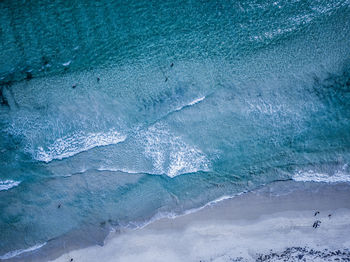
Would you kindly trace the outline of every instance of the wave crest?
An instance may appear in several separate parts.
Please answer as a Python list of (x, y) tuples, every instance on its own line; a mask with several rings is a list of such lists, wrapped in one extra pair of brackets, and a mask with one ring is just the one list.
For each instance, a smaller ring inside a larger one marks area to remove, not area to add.
[(296, 173), (293, 177), (293, 180), (297, 181), (306, 182), (320, 182), (331, 183), (346, 182), (350, 182), (350, 174), (346, 172), (346, 169), (347, 165), (343, 165), (345, 166), (340, 170), (335, 170), (337, 171), (333, 174), (329, 174), (318, 172), (316, 172), (312, 170), (304, 171), (300, 171)]
[(1, 181), (0, 179), (0, 191), (7, 190), (8, 190), (19, 185), (21, 182), (22, 181), (7, 180)]
[(45, 150), (43, 147), (38, 147), (35, 157), (36, 160), (43, 161), (47, 163), (55, 159), (59, 159), (60, 160), (64, 158), (70, 157), (84, 151), (86, 151), (95, 147), (111, 145), (116, 144), (122, 142), (126, 139), (126, 135), (122, 135), (118, 132), (114, 130), (111, 130), (107, 132), (101, 132), (84, 134), (83, 132), (76, 133), (70, 136), (65, 136), (56, 140), (53, 144), (49, 145)]
[(179, 137), (172, 134), (165, 128), (162, 125), (158, 124), (149, 128), (142, 138), (145, 142), (145, 152), (146, 156), (151, 158), (154, 168), (155, 173), (168, 175), (170, 177), (174, 177), (181, 174), (187, 173), (191, 173), (199, 171), (209, 171), (209, 162), (204, 153), (198, 148), (196, 146), (190, 145), (184, 141)]
[(25, 253), (37, 250), (46, 245), (47, 244), (46, 242), (44, 243), (35, 245), (27, 249), (22, 249), (11, 251), (1, 256), (0, 255), (0, 259), (6, 260), (17, 256), (23, 253)]

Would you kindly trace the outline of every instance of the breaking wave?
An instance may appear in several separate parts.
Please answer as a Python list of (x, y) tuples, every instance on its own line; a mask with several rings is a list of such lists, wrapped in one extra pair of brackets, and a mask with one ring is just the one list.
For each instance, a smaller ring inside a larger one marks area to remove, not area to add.
[(7, 180), (1, 181), (0, 179), (0, 191), (7, 190), (8, 190), (19, 185), (21, 182), (22, 181)]
[(52, 144), (48, 146), (44, 149), (43, 147), (38, 147), (35, 158), (40, 161), (43, 161), (47, 163), (55, 159), (61, 159), (73, 156), (84, 151), (97, 147), (111, 145), (116, 144), (122, 142), (127, 138), (123, 135), (116, 131), (112, 130), (111, 131), (105, 132), (90, 133), (86, 134), (80, 132), (70, 136), (66, 136), (58, 139)]
[(338, 170), (332, 174), (322, 173), (311, 170), (307, 170), (309, 171), (300, 171), (295, 174), (292, 178), (296, 181), (305, 182), (316, 182), (333, 183), (346, 182), (350, 182), (350, 174), (347, 172), (343, 170)]
[(44, 243), (35, 245), (31, 247), (26, 249), (22, 249), (11, 251), (5, 254), (0, 256), (0, 259), (6, 260), (17, 256), (21, 254), (34, 251), (39, 249), (47, 244), (46, 242)]

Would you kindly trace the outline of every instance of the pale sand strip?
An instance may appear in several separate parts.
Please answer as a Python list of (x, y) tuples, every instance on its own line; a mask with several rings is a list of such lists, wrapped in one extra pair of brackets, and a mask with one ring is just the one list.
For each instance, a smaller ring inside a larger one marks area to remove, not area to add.
[[(308, 247), (317, 250), (334, 250), (350, 248), (350, 184), (297, 183), (291, 181), (272, 184), (255, 192), (245, 194), (204, 208), (197, 212), (172, 219), (164, 218), (137, 230), (126, 230), (120, 234), (110, 236), (103, 247), (95, 246), (69, 252), (53, 261), (58, 262), (65, 262), (73, 259), (78, 262), (151, 261), (237, 261), (233, 258), (244, 258), (239, 261), (255, 261), (260, 253), (280, 252), (289, 247)], [(322, 222), (320, 227), (316, 229), (311, 227), (316, 219)], [(313, 216), (316, 210), (320, 211), (319, 215)], [(323, 261), (323, 259), (318, 260), (314, 258), (313, 261)], [(332, 213), (331, 219), (327, 216)]]

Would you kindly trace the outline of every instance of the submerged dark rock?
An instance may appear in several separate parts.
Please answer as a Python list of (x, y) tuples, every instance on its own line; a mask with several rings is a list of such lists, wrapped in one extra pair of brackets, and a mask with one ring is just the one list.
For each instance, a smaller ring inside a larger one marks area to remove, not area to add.
[(1, 87), (0, 90), (0, 103), (1, 105), (9, 107), (9, 104), (7, 100), (3, 94), (3, 87)]
[(34, 77), (33, 76), (31, 72), (29, 71), (28, 71), (24, 74), (26, 74), (25, 79), (29, 81), (30, 80)]
[(47, 66), (49, 63), (49, 59), (47, 57), (43, 56), (42, 55), (42, 59), (41, 59), (44, 66)]

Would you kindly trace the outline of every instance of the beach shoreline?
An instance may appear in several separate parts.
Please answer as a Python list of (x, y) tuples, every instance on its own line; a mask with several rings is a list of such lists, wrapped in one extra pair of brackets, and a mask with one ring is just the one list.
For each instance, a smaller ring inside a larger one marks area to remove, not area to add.
[[(50, 261), (59, 262), (72, 261), (118, 261), (278, 261), (288, 256), (290, 261), (306, 258), (314, 260), (325, 261), (326, 257), (333, 259), (338, 258), (350, 259), (350, 252), (347, 248), (350, 244), (350, 183), (326, 183), (283, 181), (264, 186), (256, 190), (218, 201), (212, 203), (187, 214), (174, 217), (166, 217), (155, 220), (137, 229), (131, 229), (125, 228), (109, 234), (102, 245), (90, 244), (63, 249), (55, 246), (55, 253), (49, 250), (44, 253), (40, 250), (4, 261)], [(316, 221), (320, 221), (318, 228), (312, 227)]]

